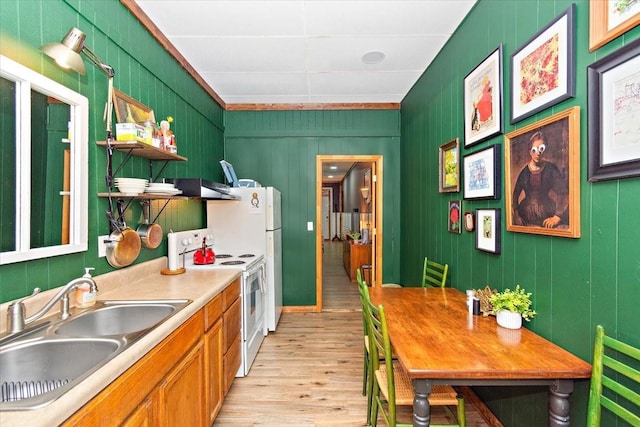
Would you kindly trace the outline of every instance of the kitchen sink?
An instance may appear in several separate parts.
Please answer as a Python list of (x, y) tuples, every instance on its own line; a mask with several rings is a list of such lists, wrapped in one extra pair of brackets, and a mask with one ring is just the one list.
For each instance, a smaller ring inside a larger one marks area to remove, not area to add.
[(114, 303), (107, 302), (98, 308), (72, 317), (55, 327), (55, 333), (59, 335), (87, 337), (121, 335), (140, 331), (151, 328), (167, 318), (179, 308), (175, 303), (156, 303), (127, 301)]
[(46, 405), (56, 399), (111, 360), (141, 338), (189, 304), (191, 300), (125, 300), (121, 301), (99, 301), (89, 309), (75, 311), (69, 319), (61, 320), (54, 315), (44, 319), (42, 323), (0, 341), (0, 411), (37, 409)]

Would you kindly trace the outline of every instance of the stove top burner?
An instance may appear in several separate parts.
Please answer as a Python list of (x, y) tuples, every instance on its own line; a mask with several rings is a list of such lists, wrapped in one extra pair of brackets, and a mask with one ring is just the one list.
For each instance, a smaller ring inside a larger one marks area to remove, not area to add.
[(219, 263), (222, 265), (238, 265), (247, 263), (245, 261), (237, 260), (232, 260), (230, 261), (226, 261)]
[(256, 256), (253, 254), (251, 254), (247, 253), (249, 254), (244, 254), (237, 256), (240, 258), (251, 258)]
[(216, 257), (219, 258), (230, 258), (233, 256), (230, 254), (217, 254)]

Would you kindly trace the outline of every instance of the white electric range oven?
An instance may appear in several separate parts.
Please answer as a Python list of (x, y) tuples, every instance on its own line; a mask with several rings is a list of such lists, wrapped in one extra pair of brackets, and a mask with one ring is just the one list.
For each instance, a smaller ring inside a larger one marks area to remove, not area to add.
[(248, 374), (252, 364), (267, 333), (266, 312), (266, 283), (266, 266), (264, 255), (246, 251), (237, 251), (233, 253), (228, 253), (211, 245), (207, 244), (207, 248), (213, 248), (215, 255), (215, 262), (211, 264), (194, 264), (193, 255), (196, 250), (201, 249), (203, 240), (212, 241), (212, 232), (207, 229), (198, 229), (172, 233), (168, 233), (168, 246), (169, 270), (175, 270), (180, 268), (205, 270), (210, 269), (233, 269), (242, 271), (241, 280), (242, 326), (242, 362), (236, 376), (243, 377)]

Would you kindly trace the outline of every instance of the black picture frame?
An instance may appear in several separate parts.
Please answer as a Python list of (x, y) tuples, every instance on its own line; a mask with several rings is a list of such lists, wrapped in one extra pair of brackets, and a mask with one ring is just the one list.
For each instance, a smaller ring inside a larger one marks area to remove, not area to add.
[[(554, 19), (520, 47), (510, 56), (511, 74), (510, 123), (514, 124), (575, 95), (575, 4), (571, 4), (565, 11)], [(542, 62), (555, 63), (556, 67), (543, 64)], [(547, 89), (543, 94), (539, 94), (541, 86)], [(535, 97), (531, 97), (527, 92), (536, 92)]]
[(469, 147), (503, 133), (503, 45), (500, 44), (490, 53), (471, 71), (464, 78), (463, 92), (464, 96), (463, 106), (464, 112), (464, 146)]
[(477, 226), (476, 227), (476, 237), (475, 248), (478, 250), (495, 254), (501, 254), (501, 208), (483, 208), (481, 209), (477, 209), (475, 214)]
[(464, 157), (463, 162), (464, 177), (463, 198), (467, 200), (499, 199), (501, 195), (501, 144), (495, 144), (477, 151)]
[(637, 125), (637, 118), (640, 113), (639, 109), (630, 102), (628, 108), (614, 108), (614, 104), (620, 105), (637, 98), (625, 96), (621, 91), (633, 86), (640, 88), (640, 47), (640, 39), (628, 44), (588, 66), (587, 77), (588, 97), (587, 101), (588, 163), (588, 182), (594, 182), (640, 176), (640, 147), (636, 144), (624, 144), (624, 140), (631, 140), (632, 136), (624, 132), (624, 115), (629, 116), (626, 123)]

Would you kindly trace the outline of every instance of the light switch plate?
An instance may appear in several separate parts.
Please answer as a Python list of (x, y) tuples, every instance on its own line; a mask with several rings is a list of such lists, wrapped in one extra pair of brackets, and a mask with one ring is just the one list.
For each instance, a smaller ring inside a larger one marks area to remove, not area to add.
[(313, 222), (309, 221), (308, 223), (307, 221), (307, 230), (309, 231), (313, 231)]
[(106, 255), (106, 244), (105, 240), (109, 240), (109, 235), (104, 235), (102, 236), (98, 236), (98, 257), (105, 257)]

